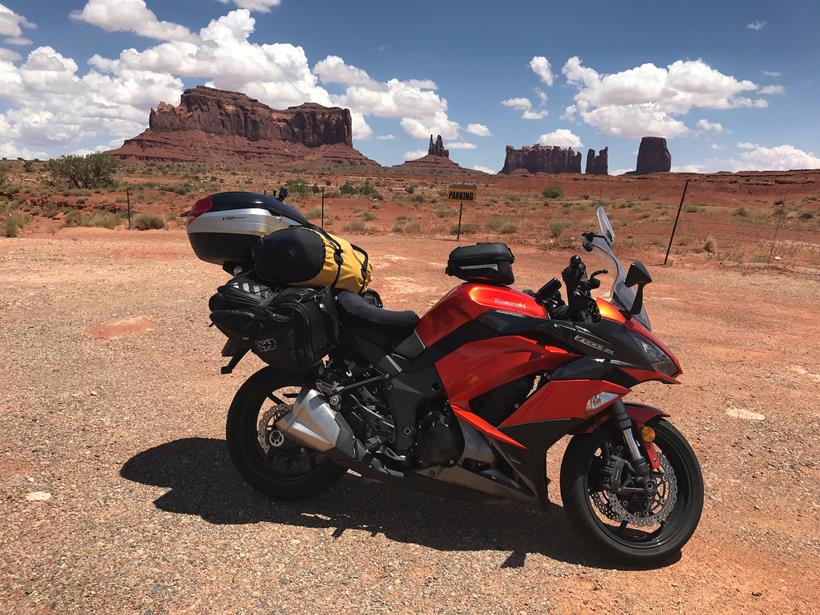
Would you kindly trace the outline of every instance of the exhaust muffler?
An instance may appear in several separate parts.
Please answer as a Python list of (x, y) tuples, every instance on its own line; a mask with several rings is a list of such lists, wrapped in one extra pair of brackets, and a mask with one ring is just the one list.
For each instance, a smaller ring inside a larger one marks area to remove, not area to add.
[(299, 444), (322, 453), (330, 458), (341, 460), (353, 460), (358, 458), (357, 452), (365, 449), (360, 443), (357, 448), (357, 440), (346, 420), (332, 408), (325, 397), (317, 390), (305, 386), (296, 398), (291, 411), (275, 423), (276, 428), (287, 438)]

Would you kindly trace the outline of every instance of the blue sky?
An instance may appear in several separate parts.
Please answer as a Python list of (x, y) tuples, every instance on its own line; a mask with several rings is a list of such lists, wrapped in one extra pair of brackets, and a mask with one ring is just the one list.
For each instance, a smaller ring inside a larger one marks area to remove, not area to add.
[(819, 2), (593, 2), (575, 3), (462, 1), (174, 0), (0, 0), (0, 155), (41, 156), (109, 148), (144, 129), (149, 110), (161, 100), (176, 103), (183, 88), (203, 83), (243, 91), (277, 108), (308, 100), (350, 107), (354, 114), (354, 146), (384, 165), (396, 164), (424, 149), (430, 131), (443, 133), (453, 159), (468, 168), (501, 169), (505, 146), (540, 143), (599, 149), (609, 145), (611, 171), (633, 169), (640, 135), (667, 135), (675, 169), (698, 171), (820, 167), (820, 85)]

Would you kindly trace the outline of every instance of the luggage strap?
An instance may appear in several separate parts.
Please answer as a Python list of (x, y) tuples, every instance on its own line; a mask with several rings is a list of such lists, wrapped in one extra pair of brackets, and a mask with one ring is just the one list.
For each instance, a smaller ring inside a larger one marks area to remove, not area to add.
[(334, 262), (336, 263), (337, 269), (334, 280), (330, 287), (331, 289), (335, 289), (341, 274), (342, 266), (344, 262), (342, 255), (342, 249), (341, 244), (326, 231), (322, 228), (309, 222), (303, 226), (318, 233), (325, 238), (328, 242), (332, 244), (334, 248)]
[(365, 287), (367, 283), (367, 271), (369, 260), (369, 256), (367, 252), (360, 247), (356, 245), (351, 243), (351, 247), (356, 251), (360, 252), (364, 258), (361, 269), (362, 283), (358, 294), (362, 295), (365, 290)]

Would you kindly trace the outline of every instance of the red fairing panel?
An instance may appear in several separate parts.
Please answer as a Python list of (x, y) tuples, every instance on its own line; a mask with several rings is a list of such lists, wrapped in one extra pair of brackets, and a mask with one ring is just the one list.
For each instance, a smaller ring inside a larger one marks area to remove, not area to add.
[(522, 314), (539, 318), (547, 318), (544, 308), (528, 295), (509, 288), (481, 284), (465, 283), (455, 288), (446, 295), (423, 316), (416, 328), (416, 332), (427, 347), (435, 343), (459, 327), (491, 310), (498, 310)]
[(470, 400), (488, 391), (511, 381), (536, 372), (555, 369), (578, 357), (559, 348), (541, 346), (532, 340), (518, 336), (503, 336), (465, 344), (436, 362), (436, 368), (441, 378), (450, 401), (462, 408), (468, 409)]
[(613, 383), (599, 380), (557, 380), (548, 383), (527, 399), (524, 404), (502, 423), (499, 427), (503, 427), (556, 419), (573, 418), (583, 419), (591, 417), (605, 409), (608, 405), (603, 406), (590, 413), (585, 412), (586, 404), (591, 397), (602, 392), (609, 392), (614, 393), (622, 397), (627, 394), (630, 390)]

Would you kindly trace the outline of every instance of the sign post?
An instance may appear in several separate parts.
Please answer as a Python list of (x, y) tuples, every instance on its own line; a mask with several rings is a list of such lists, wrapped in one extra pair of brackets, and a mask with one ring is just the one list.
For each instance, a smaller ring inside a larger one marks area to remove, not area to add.
[(463, 206), (465, 202), (471, 203), (475, 202), (477, 190), (477, 184), (451, 184), (448, 189), (448, 202), (459, 202), (459, 217), (457, 231), (457, 241), (459, 241), (460, 237), (463, 213)]

